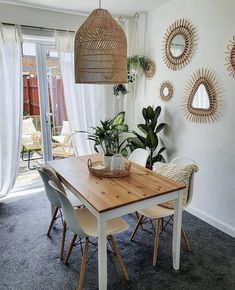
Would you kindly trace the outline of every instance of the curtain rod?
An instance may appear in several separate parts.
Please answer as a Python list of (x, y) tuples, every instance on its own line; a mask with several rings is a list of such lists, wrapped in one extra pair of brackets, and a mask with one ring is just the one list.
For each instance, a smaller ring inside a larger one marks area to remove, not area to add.
[[(41, 30), (54, 31), (69, 32), (74, 32), (76, 31), (61, 29), (49, 28), (36, 26), (24, 25), (19, 25), (23, 28), (30, 28)], [(6, 25), (10, 25), (14, 26), (18, 24), (10, 23), (4, 23), (4, 22), (1, 24)]]

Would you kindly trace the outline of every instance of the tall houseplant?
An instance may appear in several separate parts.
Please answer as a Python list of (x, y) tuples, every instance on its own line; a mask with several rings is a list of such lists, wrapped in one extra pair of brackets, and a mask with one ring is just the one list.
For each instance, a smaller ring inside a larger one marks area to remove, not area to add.
[(135, 131), (131, 132), (136, 136), (127, 138), (128, 143), (127, 147), (128, 146), (132, 152), (134, 150), (137, 148), (143, 148), (148, 149), (150, 153), (147, 163), (148, 168), (152, 169), (153, 163), (162, 160), (162, 153), (165, 149), (165, 147), (162, 147), (156, 151), (159, 144), (158, 133), (165, 127), (165, 123), (158, 124), (158, 119), (160, 115), (161, 111), (161, 107), (159, 106), (155, 108), (151, 106), (146, 107), (148, 108), (143, 108), (142, 113), (145, 123), (137, 125), (138, 129), (143, 133), (141, 135)]

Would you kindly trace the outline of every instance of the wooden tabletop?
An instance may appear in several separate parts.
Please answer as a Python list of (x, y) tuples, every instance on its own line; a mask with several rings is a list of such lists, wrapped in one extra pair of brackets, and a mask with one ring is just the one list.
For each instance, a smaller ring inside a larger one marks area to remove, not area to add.
[(80, 157), (74, 157), (51, 161), (48, 163), (57, 173), (63, 183), (69, 185), (95, 208), (99, 212), (103, 212), (139, 201), (185, 188), (185, 184), (177, 182), (149, 170), (132, 162), (132, 164), (129, 176), (120, 178), (102, 178), (96, 177), (90, 174), (87, 165), (87, 161), (90, 157), (92, 161), (98, 161), (103, 159), (99, 153), (94, 155), (88, 155)]

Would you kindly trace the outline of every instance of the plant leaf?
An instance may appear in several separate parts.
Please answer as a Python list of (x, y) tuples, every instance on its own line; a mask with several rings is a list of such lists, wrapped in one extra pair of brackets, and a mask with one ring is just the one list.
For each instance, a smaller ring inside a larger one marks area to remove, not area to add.
[(113, 126), (122, 125), (124, 123), (125, 117), (125, 113), (124, 111), (119, 113), (114, 117), (114, 119), (112, 120), (112, 124)]
[(150, 127), (148, 125), (144, 124), (138, 124), (137, 127), (146, 135), (147, 135), (150, 129)]
[(158, 151), (157, 155), (159, 155), (167, 148), (163, 147)]
[(135, 131), (131, 131), (144, 145), (145, 143), (146, 138), (143, 136), (142, 136), (136, 132)]
[(128, 152), (126, 148), (125, 148), (121, 150), (121, 154), (125, 157), (129, 156), (128, 155)]
[(130, 145), (135, 146), (135, 148), (145, 148), (145, 145), (136, 137), (129, 137), (128, 136), (127, 141)]
[(154, 112), (153, 107), (149, 106), (147, 108), (147, 117), (148, 119), (153, 121), (155, 116)]
[(161, 131), (165, 126), (167, 124), (164, 123), (162, 123), (158, 125), (155, 131), (155, 133), (157, 133)]
[(122, 125), (117, 125), (116, 129), (119, 133), (128, 132), (129, 128), (127, 124), (120, 124)]
[(156, 133), (151, 130), (150, 130), (147, 135), (146, 140), (146, 146), (150, 148), (150, 149), (154, 151), (158, 145), (158, 138), (156, 134)]

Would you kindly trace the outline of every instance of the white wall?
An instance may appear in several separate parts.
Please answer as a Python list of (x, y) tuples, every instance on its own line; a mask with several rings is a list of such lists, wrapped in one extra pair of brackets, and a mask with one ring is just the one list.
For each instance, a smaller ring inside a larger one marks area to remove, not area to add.
[(76, 15), (57, 12), (49, 11), (43, 9), (39, 9), (33, 8), (14, 5), (0, 3), (0, 22), (12, 23), (17, 24), (41, 27), (70, 30), (77, 30), (81, 23), (84, 21), (85, 17), (80, 15)]
[[(157, 75), (151, 80), (146, 82), (145, 97), (142, 96), (143, 88), (137, 99), (137, 108), (138, 112), (145, 105), (162, 105), (165, 120), (168, 125), (164, 138), (169, 159), (176, 155), (184, 155), (196, 160), (200, 170), (195, 177), (195, 187), (193, 200), (190, 211), (194, 214), (231, 235), (235, 236), (235, 135), (234, 131), (235, 119), (235, 80), (228, 76), (225, 65), (225, 51), (229, 40), (235, 33), (234, 17), (235, 13), (235, 0), (189, 0), (176, 0), (149, 13), (148, 18), (148, 31), (146, 55), (151, 57), (157, 62)], [(223, 104), (223, 117), (215, 123), (209, 124), (197, 124), (188, 122), (183, 115), (181, 108), (181, 101), (187, 81), (196, 69), (202, 67), (209, 68), (216, 72), (219, 85), (222, 90)], [(161, 48), (163, 36), (169, 25), (179, 18), (188, 18), (197, 28), (199, 39), (199, 44), (191, 63), (183, 69), (175, 72), (168, 69), (163, 62)], [(159, 85), (164, 79), (172, 82), (174, 86), (174, 96), (171, 102), (163, 103), (159, 98)]]

